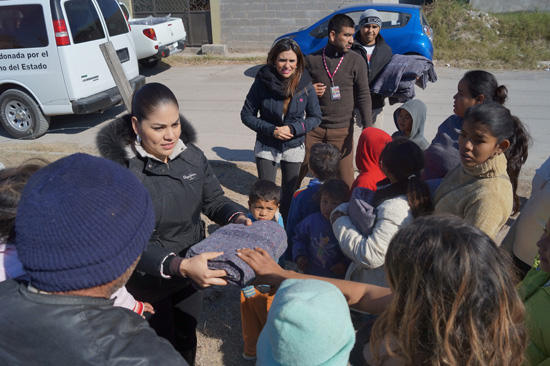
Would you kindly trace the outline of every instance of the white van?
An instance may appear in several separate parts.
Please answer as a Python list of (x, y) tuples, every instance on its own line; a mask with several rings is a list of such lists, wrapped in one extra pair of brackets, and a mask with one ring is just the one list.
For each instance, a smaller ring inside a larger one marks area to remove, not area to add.
[(134, 90), (145, 84), (145, 78), (140, 75), (134, 46), (127, 22), (116, 0), (0, 0), (0, 122), (10, 135), (19, 138), (36, 138), (47, 132), (50, 116), (68, 114), (83, 114), (100, 111), (120, 103), (122, 99), (99, 46), (108, 41), (112, 42), (128, 79)]

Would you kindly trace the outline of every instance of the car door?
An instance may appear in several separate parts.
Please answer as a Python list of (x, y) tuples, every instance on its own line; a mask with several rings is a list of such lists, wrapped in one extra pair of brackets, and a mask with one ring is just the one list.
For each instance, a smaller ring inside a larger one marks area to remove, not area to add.
[(64, 15), (71, 44), (58, 47), (62, 67), (64, 72), (66, 86), (71, 100), (76, 100), (96, 94), (115, 87), (115, 83), (99, 46), (107, 41), (111, 41), (120, 58), (127, 77), (131, 78), (139, 74), (132, 41), (129, 35), (127, 24), (122, 13), (115, 0), (60, 0)]

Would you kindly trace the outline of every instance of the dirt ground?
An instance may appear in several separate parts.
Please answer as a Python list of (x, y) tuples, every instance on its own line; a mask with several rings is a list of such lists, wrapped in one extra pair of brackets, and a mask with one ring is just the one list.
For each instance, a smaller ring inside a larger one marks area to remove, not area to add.
[[(226, 366), (253, 365), (255, 361), (246, 361), (241, 357), (243, 346), (240, 318), (239, 289), (231, 286), (220, 288), (210, 288), (205, 290), (205, 298), (203, 312), (198, 327), (198, 339), (197, 366)], [(98, 155), (97, 151), (69, 143), (50, 145), (35, 141), (27, 143), (17, 144), (7, 144), (2, 146), (0, 160), (7, 167), (16, 166), (31, 158), (39, 157), (51, 162), (72, 153), (81, 152)], [(250, 187), (257, 178), (255, 165), (251, 163), (211, 162), (211, 164), (228, 197), (242, 206), (243, 210), (247, 210), (247, 196)], [(524, 203), (530, 194), (530, 185), (534, 173), (533, 169), (522, 171), (518, 192)], [(209, 234), (219, 227), (205, 218)], [(503, 231), (497, 240), (502, 239), (506, 231)]]

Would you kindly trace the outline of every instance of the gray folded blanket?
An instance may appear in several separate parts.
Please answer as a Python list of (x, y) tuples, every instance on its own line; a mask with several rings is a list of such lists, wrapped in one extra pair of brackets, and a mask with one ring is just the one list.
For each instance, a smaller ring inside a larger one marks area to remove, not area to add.
[(287, 238), (286, 233), (283, 227), (277, 223), (272, 221), (255, 221), (251, 226), (247, 226), (240, 224), (229, 224), (217, 230), (204, 240), (191, 247), (186, 254), (186, 258), (190, 258), (205, 252), (224, 252), (224, 254), (208, 261), (208, 267), (212, 270), (224, 269), (227, 273), (226, 280), (231, 284), (240, 287), (244, 287), (252, 283), (255, 278), (255, 274), (251, 267), (237, 256), (237, 249), (244, 248), (254, 249), (255, 247), (264, 248), (276, 262), (287, 248)]
[(371, 235), (376, 217), (376, 210), (372, 205), (375, 192), (367, 188), (360, 187), (356, 187), (352, 192), (348, 208), (350, 219), (353, 225), (365, 236)]

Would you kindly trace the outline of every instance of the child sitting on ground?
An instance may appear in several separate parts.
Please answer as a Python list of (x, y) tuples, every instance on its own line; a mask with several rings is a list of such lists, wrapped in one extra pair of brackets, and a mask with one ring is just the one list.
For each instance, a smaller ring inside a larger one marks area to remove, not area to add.
[(311, 173), (314, 177), (307, 186), (301, 187), (294, 193), (286, 223), (286, 230), (288, 239), (288, 246), (285, 255), (285, 260), (292, 260), (292, 239), (296, 225), (312, 213), (320, 211), (319, 205), (319, 201), (313, 198), (320, 188), (323, 183), (329, 179), (336, 177), (338, 172), (341, 158), (341, 153), (339, 149), (332, 145), (327, 143), (316, 143), (311, 149), (308, 161), (308, 166)]
[(333, 210), (341, 204), (349, 201), (349, 188), (343, 180), (337, 179), (330, 179), (321, 186), (317, 196), (320, 203), (320, 211), (309, 215), (301, 222), (296, 226), (295, 233), (293, 237), (293, 258), (300, 270), (307, 274), (333, 278), (344, 278), (348, 266), (350, 262), (345, 257), (340, 249), (330, 223), (330, 216)]
[[(244, 345), (243, 359), (248, 360), (252, 360), (256, 359), (256, 345), (259, 335), (267, 320), (267, 314), (274, 296), (275, 291), (268, 286), (261, 286), (255, 287), (251, 285), (242, 289), (240, 299), (242, 330)], [(273, 182), (266, 180), (258, 180), (252, 185), (249, 195), (248, 205), (251, 213), (246, 216), (254, 222), (259, 221), (270, 220), (278, 223), (284, 227), (282, 218), (278, 211), (280, 198), (280, 188)]]
[(396, 109), (393, 116), (394, 118), (394, 122), (398, 130), (392, 136), (392, 138), (403, 136), (408, 138), (419, 146), (423, 152), (425, 150), (431, 145), (424, 137), (424, 129), (427, 112), (426, 105), (421, 100), (413, 99), (403, 104), (400, 108)]

